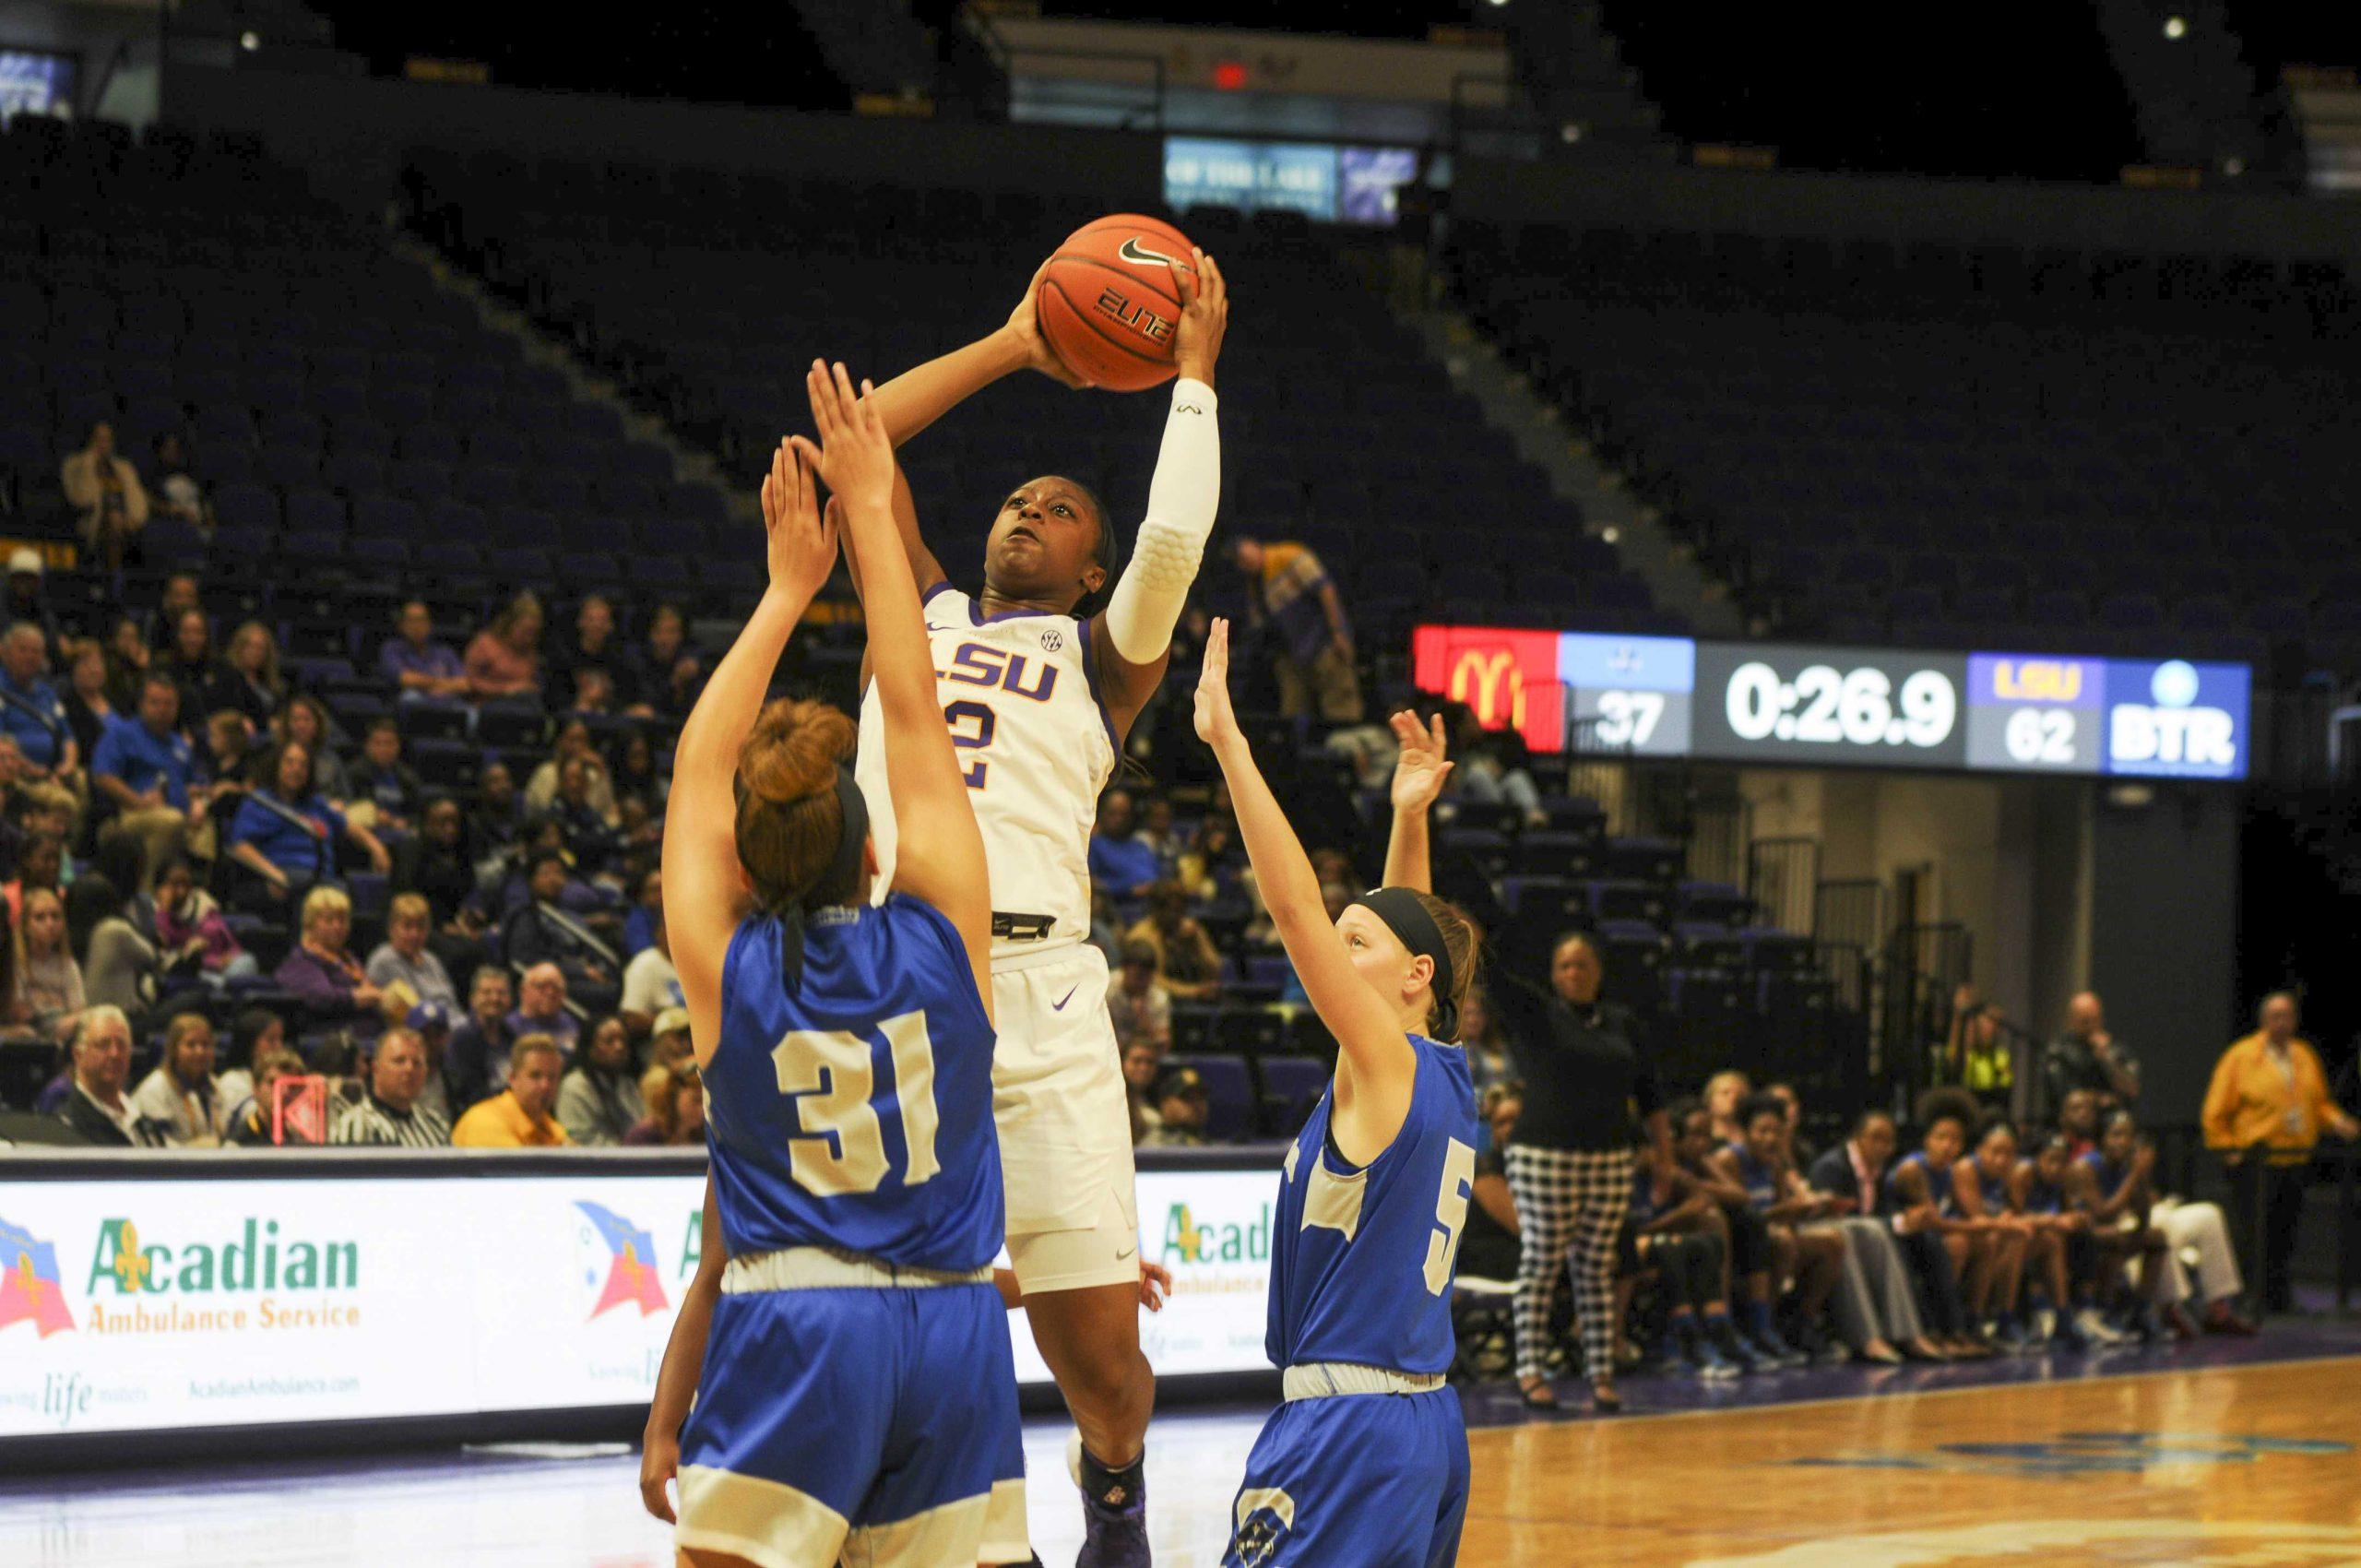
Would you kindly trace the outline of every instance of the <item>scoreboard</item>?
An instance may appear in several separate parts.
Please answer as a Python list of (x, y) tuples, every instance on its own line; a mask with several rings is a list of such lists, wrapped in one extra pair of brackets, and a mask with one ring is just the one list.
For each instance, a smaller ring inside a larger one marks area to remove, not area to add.
[(1643, 756), (1990, 772), (2244, 779), (2248, 768), (2251, 680), (2246, 665), (2009, 653), (1891, 650), (1430, 624), (1413, 632), (1413, 677), (1419, 689), (1467, 703), (1487, 727), (1515, 727), (1536, 751), (1565, 751), (1578, 723), (1600, 744)]

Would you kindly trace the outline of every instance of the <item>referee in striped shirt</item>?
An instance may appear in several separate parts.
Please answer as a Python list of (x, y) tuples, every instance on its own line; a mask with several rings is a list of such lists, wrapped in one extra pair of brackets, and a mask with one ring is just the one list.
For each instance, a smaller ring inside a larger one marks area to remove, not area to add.
[(451, 1126), (439, 1116), (416, 1103), (425, 1085), (428, 1069), (426, 1047), (418, 1032), (405, 1027), (394, 1027), (380, 1036), (371, 1063), (369, 1091), (362, 1100), (346, 1108), (331, 1124), (330, 1145), (416, 1147), (447, 1147), (451, 1142)]

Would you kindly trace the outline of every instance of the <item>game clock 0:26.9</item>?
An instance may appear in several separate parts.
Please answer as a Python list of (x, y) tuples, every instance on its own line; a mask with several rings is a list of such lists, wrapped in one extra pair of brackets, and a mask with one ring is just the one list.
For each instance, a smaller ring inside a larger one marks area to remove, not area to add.
[(1963, 701), (1968, 663), (1964, 655), (1869, 651), (1852, 648), (1702, 643), (1697, 647), (1692, 731), (1693, 755), (1731, 760), (1812, 760), (1908, 767), (1958, 767), (1966, 762)]

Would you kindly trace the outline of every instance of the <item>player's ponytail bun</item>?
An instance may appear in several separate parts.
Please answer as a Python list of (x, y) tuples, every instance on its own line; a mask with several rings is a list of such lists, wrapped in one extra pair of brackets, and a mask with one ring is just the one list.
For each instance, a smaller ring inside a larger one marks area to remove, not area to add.
[(761, 907), (772, 912), (849, 900), (857, 890), (850, 886), (820, 886), (836, 864), (844, 826), (843, 808), (836, 789), (837, 769), (853, 751), (858, 733), (851, 719), (825, 703), (781, 699), (768, 704), (762, 711), (741, 753), (736, 777), (735, 844)]

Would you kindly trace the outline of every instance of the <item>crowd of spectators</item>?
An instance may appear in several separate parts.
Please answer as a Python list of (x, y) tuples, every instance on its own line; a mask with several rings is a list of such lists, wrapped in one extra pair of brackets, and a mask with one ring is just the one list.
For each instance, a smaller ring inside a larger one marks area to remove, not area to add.
[[(705, 668), (676, 606), (652, 607), (641, 641), (627, 639), (614, 602), (593, 593), (575, 603), (571, 634), (545, 638), (540, 600), (516, 595), (456, 653), (424, 601), (401, 605), (367, 671), (322, 693), (279, 656), (280, 626), (219, 612), (193, 572), (147, 579), (153, 604), (99, 616), (104, 636), (70, 632), (92, 618), (57, 613), (37, 552), (10, 556), (0, 635), (0, 1059), (36, 1091), (18, 1102), (101, 1144), (186, 1147), (281, 1141), (401, 1145), (696, 1142), (703, 1123), (684, 1091), (685, 1021), (662, 930), (658, 858), (670, 738)], [(65, 465), (68, 493), (88, 495), (85, 542), (103, 559), (113, 529), (135, 555), (150, 506), (202, 520), (206, 491), (180, 439), (161, 443), (144, 479), (101, 425)], [(486, 748), (474, 788), (430, 786), (408, 757), (414, 737), (464, 735), (490, 705), (507, 715), (509, 745)], [(285, 1107), (316, 1094), (319, 1113), (289, 1117)]]

